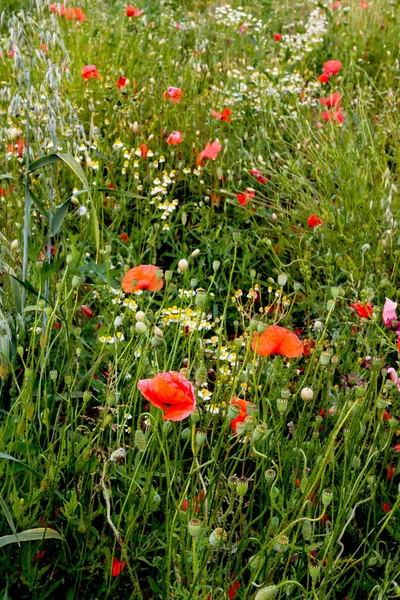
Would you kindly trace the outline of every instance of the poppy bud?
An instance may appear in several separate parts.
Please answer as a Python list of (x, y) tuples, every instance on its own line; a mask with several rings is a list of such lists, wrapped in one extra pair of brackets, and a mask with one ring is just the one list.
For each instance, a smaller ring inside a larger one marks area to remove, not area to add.
[(200, 254), (200, 249), (196, 248), (198, 249), (196, 249), (191, 253), (191, 257), (195, 258), (196, 257)]
[(352, 466), (355, 470), (359, 469), (359, 468), (361, 464), (361, 459), (357, 456), (353, 456), (352, 462)]
[(11, 251), (17, 250), (19, 246), (19, 242), (18, 239), (15, 239), (11, 242), (10, 247)]
[(315, 563), (317, 564), (310, 564), (309, 567), (309, 572), (311, 577), (313, 581), (317, 581), (320, 577), (321, 571), (321, 567), (320, 563)]
[(45, 313), (47, 317), (50, 317), (52, 313), (53, 312), (51, 307), (49, 306), (47, 306), (45, 310)]
[(322, 503), (325, 508), (328, 507), (332, 500), (333, 496), (333, 491), (329, 489), (324, 489), (322, 493)]
[(191, 429), (188, 427), (187, 427), (183, 429), (181, 433), (181, 439), (186, 440), (190, 439), (191, 433)]
[(330, 291), (333, 299), (337, 299), (337, 296), (338, 298), (340, 292), (340, 288), (336, 287), (332, 287)]
[(195, 380), (197, 385), (202, 385), (206, 383), (207, 379), (207, 373), (206, 368), (202, 364), (196, 371), (195, 376)]
[(312, 529), (311, 528), (311, 522), (307, 520), (303, 522), (302, 527), (302, 533), (304, 540), (309, 541), (311, 538)]
[(119, 463), (120, 462), (125, 458), (126, 452), (123, 448), (118, 448), (118, 449), (114, 451), (111, 455), (109, 459), (110, 462), (115, 462)]
[(248, 479), (244, 477), (240, 477), (238, 481), (236, 488), (237, 494), (242, 497), (247, 493), (248, 487)]
[(92, 396), (91, 392), (88, 390), (86, 390), (83, 394), (83, 399), (84, 403), (88, 403), (91, 400)]
[(209, 542), (212, 547), (217, 548), (221, 546), (226, 540), (227, 538), (227, 534), (222, 528), (218, 527), (219, 528), (214, 529), (211, 534), (209, 538)]
[(302, 400), (307, 401), (305, 402), (310, 401), (313, 399), (313, 395), (314, 393), (312, 389), (308, 388), (303, 388), (301, 391), (301, 396)]
[(140, 334), (142, 334), (146, 333), (147, 329), (147, 325), (143, 322), (142, 321), (138, 321), (135, 326), (136, 332)]
[(142, 311), (137, 311), (135, 315), (135, 318), (137, 322), (144, 322), (145, 320), (145, 313)]
[(198, 429), (196, 432), (195, 440), (197, 445), (199, 446), (203, 444), (206, 440), (207, 436), (207, 432), (206, 431), (202, 429)]
[(139, 126), (137, 121), (136, 121), (131, 125), (131, 129), (132, 131), (135, 135), (139, 133)]
[(187, 270), (189, 266), (188, 261), (185, 259), (181, 259), (178, 263), (178, 270), (179, 272), (183, 272), (187, 271)]
[(76, 288), (80, 286), (82, 282), (82, 279), (78, 276), (73, 276), (71, 284), (72, 286), (72, 288)]
[(254, 598), (254, 600), (273, 600), (277, 597), (279, 590), (278, 586), (272, 585), (271, 586), (267, 586), (263, 588), (259, 589)]
[(165, 273), (165, 280), (167, 283), (171, 281), (172, 280), (173, 272), (169, 270), (168, 269)]
[(145, 451), (146, 447), (146, 438), (144, 433), (141, 429), (137, 429), (135, 432), (135, 437), (134, 439), (135, 445), (140, 452), (142, 453)]
[(188, 530), (190, 535), (194, 538), (200, 537), (202, 528), (201, 525), (201, 521), (198, 519), (194, 518), (189, 521), (188, 526)]
[(271, 469), (269, 469), (265, 471), (265, 478), (267, 482), (267, 483), (272, 484), (276, 477), (276, 473), (275, 470)]
[(207, 295), (205, 291), (203, 290), (198, 290), (196, 294), (196, 306), (199, 307), (203, 307), (206, 301)]

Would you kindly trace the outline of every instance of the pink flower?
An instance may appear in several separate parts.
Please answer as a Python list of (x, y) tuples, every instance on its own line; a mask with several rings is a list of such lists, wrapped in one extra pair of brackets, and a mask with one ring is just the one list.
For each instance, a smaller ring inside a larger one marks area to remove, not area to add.
[(207, 143), (205, 149), (199, 153), (197, 160), (197, 165), (201, 165), (202, 161), (204, 158), (213, 160), (217, 157), (219, 153), (222, 148), (222, 144), (221, 144), (218, 139), (211, 143)]
[(395, 324), (395, 329), (398, 330), (399, 326), (397, 323), (398, 319), (396, 313), (397, 303), (392, 301), (386, 297), (385, 305), (384, 306), (382, 315), (385, 326), (389, 328), (393, 328), (393, 324)]
[(183, 142), (183, 138), (182, 133), (178, 131), (173, 131), (168, 137), (166, 141), (168, 144), (176, 146)]
[(82, 68), (82, 76), (83, 78), (88, 80), (92, 78), (95, 78), (99, 79), (100, 77), (98, 73), (97, 69), (95, 65), (88, 65)]
[(177, 103), (181, 100), (183, 93), (181, 89), (176, 87), (171, 86), (167, 88), (168, 89), (164, 92), (163, 97), (166, 99), (170, 99), (174, 102), (172, 103)]
[(399, 392), (400, 390), (400, 379), (395, 369), (391, 367), (390, 366), (387, 370), (387, 374), (391, 376), (390, 377), (392, 381), (395, 385), (397, 385)]

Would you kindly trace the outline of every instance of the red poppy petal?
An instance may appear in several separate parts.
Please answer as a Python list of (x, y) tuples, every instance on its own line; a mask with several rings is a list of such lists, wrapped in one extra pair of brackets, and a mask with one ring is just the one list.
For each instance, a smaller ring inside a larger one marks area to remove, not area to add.
[(155, 406), (163, 410), (166, 410), (167, 406), (161, 401), (158, 395), (154, 392), (152, 384), (153, 379), (146, 379), (144, 380), (139, 380), (137, 385), (140, 391), (147, 400), (151, 402)]
[(191, 415), (195, 407), (194, 402), (189, 402), (185, 403), (181, 403), (180, 405), (170, 406), (167, 410), (163, 416), (163, 420), (180, 421), (186, 418)]

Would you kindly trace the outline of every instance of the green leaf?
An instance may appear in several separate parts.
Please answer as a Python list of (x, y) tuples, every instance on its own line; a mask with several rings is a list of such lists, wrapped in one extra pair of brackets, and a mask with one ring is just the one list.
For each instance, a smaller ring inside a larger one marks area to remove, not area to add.
[(0, 180), (2, 179), (6, 179), (10, 180), (15, 178), (12, 175), (8, 174), (0, 174)]
[(6, 546), (11, 543), (18, 543), (24, 541), (30, 541), (50, 539), (55, 539), (62, 540), (62, 536), (56, 531), (52, 529), (47, 528), (36, 528), (23, 531), (17, 535), (13, 534), (0, 537), (0, 547)]
[(8, 523), (14, 535), (17, 536), (17, 532), (15, 526), (12, 516), (7, 506), (1, 496), (0, 497), (0, 505), (2, 508)]
[(64, 261), (63, 258), (61, 258), (52, 264), (45, 263), (43, 266), (41, 273), (41, 280), (43, 281), (58, 271), (62, 265)]
[[(41, 479), (44, 477), (40, 473), (28, 465), (6, 453), (0, 452), (0, 459), (2, 458), (11, 461), (15, 462), (22, 466), (22, 467), (26, 469), (39, 478)], [(54, 493), (63, 500), (65, 500), (63, 496), (56, 489)], [(17, 534), (20, 535), (22, 534)]]
[(40, 158), (35, 161), (30, 165), (29, 172), (32, 172), (38, 169), (55, 163), (59, 161), (60, 159), (57, 153), (54, 153), (47, 155)]
[(29, 189), (28, 193), (32, 202), (38, 209), (43, 216), (47, 219), (49, 218), (49, 217), (48, 213), (43, 204), (32, 191), (33, 190)]
[(59, 230), (66, 215), (69, 207), (71, 203), (71, 199), (66, 200), (55, 213), (52, 220), (50, 233), (53, 237)]

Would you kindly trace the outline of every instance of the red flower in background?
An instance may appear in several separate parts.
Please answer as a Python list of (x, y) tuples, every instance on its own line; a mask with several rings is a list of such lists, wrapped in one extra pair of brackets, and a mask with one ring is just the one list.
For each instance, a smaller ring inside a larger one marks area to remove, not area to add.
[(324, 73), (326, 73), (330, 75), (334, 75), (338, 73), (341, 69), (342, 67), (342, 63), (338, 60), (332, 60), (325, 62), (323, 66)]
[(121, 233), (120, 236), (121, 240), (125, 242), (128, 242), (129, 240), (129, 238), (127, 234), (125, 233)]
[(370, 319), (372, 315), (373, 311), (372, 308), (372, 304), (369, 302), (365, 304), (364, 304), (360, 302), (356, 302), (352, 304), (351, 303), (351, 308), (355, 311), (360, 318)]
[(300, 357), (303, 354), (304, 348), (303, 344), (296, 334), (285, 328), (277, 325), (273, 325), (266, 328), (266, 330), (260, 335), (255, 332), (252, 344), (252, 350), (262, 356), (269, 356), (274, 354), (278, 354), (290, 358)]
[(87, 306), (86, 305), (82, 305), (81, 307), (81, 311), (84, 316), (88, 318), (93, 318), (94, 314), (91, 309)]
[(235, 434), (237, 433), (236, 425), (240, 422), (244, 422), (245, 419), (247, 415), (247, 405), (251, 403), (248, 401), (234, 397), (231, 401), (232, 406), (233, 405), (237, 405), (239, 406), (241, 410), (239, 414), (235, 419), (231, 421), (231, 425)]
[(333, 111), (326, 111), (321, 113), (322, 118), (326, 121), (328, 122), (328, 121), (332, 120), (339, 123), (343, 123), (344, 121), (344, 115), (340, 106), (338, 109)]
[(120, 561), (117, 557), (113, 557), (112, 570), (112, 576), (115, 577), (121, 574), (125, 568), (126, 564), (125, 561)]
[(243, 193), (238, 193), (236, 196), (239, 202), (242, 206), (245, 206), (249, 200), (255, 196), (255, 190), (251, 188), (247, 188)]
[(268, 178), (263, 175), (259, 170), (255, 169), (249, 171), (250, 175), (251, 175), (256, 178), (258, 182), (265, 185), (267, 182), (268, 184)]
[(281, 40), (282, 36), (280, 33), (274, 33), (273, 37), (276, 42), (279, 42)]
[(240, 586), (240, 582), (236, 582), (232, 584), (228, 591), (228, 599), (231, 600), (236, 596), (236, 593)]
[(326, 83), (329, 81), (330, 75), (328, 73), (324, 73), (319, 76), (318, 75), (318, 80), (322, 83)]
[(181, 99), (183, 95), (183, 93), (181, 89), (176, 87), (171, 86), (167, 88), (168, 89), (164, 92), (163, 97), (166, 99), (171, 99), (174, 103), (178, 103)]
[(207, 143), (205, 149), (199, 153), (197, 160), (197, 163), (199, 166), (204, 158), (213, 160), (217, 157), (219, 153), (222, 148), (222, 144), (218, 141), (220, 140), (215, 140), (215, 141), (211, 143)]
[(141, 156), (144, 158), (147, 158), (149, 148), (148, 148), (147, 144), (143, 143), (140, 147), (141, 152)]
[(128, 5), (126, 9), (126, 15), (129, 17), (138, 17), (144, 14), (144, 10), (136, 8), (131, 5)]
[(117, 83), (118, 90), (124, 87), (125, 87), (126, 83), (129, 80), (125, 77), (119, 77)]
[[(129, 293), (135, 292), (141, 290), (160, 291), (163, 287), (163, 283), (162, 279), (158, 279), (157, 274), (158, 268), (153, 265), (139, 265), (129, 270), (124, 276), (122, 282), (122, 288), (124, 292)], [(135, 287), (132, 286), (135, 281)]]
[(24, 154), (26, 146), (26, 139), (24, 138), (20, 138), (11, 144), (7, 145), (7, 152), (12, 152), (10, 153), (17, 154), (20, 158)]
[(341, 95), (339, 92), (334, 92), (332, 95), (325, 99), (320, 97), (319, 102), (322, 104), (328, 107), (332, 107), (336, 106), (340, 104), (342, 100)]
[(384, 503), (382, 507), (383, 511), (388, 513), (389, 512), (391, 511), (391, 507), (388, 503)]
[(308, 222), (309, 227), (315, 228), (316, 227), (322, 224), (322, 221), (316, 214), (312, 214), (308, 219), (307, 224)]
[(168, 137), (166, 141), (169, 145), (179, 145), (183, 140), (183, 136), (181, 132), (177, 131), (173, 131)]
[(94, 78), (100, 79), (97, 69), (95, 65), (88, 65), (82, 68), (82, 77), (87, 80)]
[(178, 372), (172, 371), (158, 374), (151, 379), (140, 380), (138, 383), (138, 388), (145, 398), (155, 406), (165, 411), (163, 416), (163, 420), (180, 421), (186, 418), (194, 411), (196, 404), (194, 389), (191, 383), (182, 375)]
[(229, 122), (233, 121), (230, 117), (232, 111), (228, 108), (224, 108), (222, 112), (223, 113), (220, 113), (214, 110), (211, 111), (211, 115), (216, 118), (222, 121)]
[(387, 474), (389, 480), (391, 481), (393, 478), (394, 473), (395, 469), (395, 467), (391, 466), (393, 467), (388, 467), (387, 470), (388, 473)]

